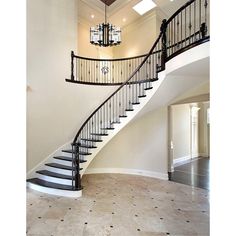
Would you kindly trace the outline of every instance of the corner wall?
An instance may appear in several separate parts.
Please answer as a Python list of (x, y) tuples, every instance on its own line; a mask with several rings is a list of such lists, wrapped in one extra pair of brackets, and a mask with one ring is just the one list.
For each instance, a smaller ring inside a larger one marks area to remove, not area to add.
[(111, 140), (107, 146), (105, 146), (92, 162), (89, 167), (88, 172), (99, 172), (99, 170), (109, 169), (134, 170), (141, 170), (148, 173), (151, 172), (153, 176), (158, 176), (162, 178), (167, 178), (167, 154), (168, 150), (167, 145), (167, 107), (163, 107), (155, 111), (147, 114), (139, 119), (131, 123), (126, 127)]

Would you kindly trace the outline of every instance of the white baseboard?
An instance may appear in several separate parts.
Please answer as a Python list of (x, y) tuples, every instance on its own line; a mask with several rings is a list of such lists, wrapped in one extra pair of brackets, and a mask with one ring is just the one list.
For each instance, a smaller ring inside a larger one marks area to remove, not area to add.
[(210, 156), (206, 153), (199, 153), (199, 156), (204, 157), (208, 157)]
[(176, 167), (182, 163), (183, 162), (191, 159), (191, 155), (186, 155), (188, 156), (184, 156), (173, 160), (173, 164), (175, 168)]
[(150, 171), (144, 170), (133, 169), (119, 168), (88, 168), (85, 173), (86, 174), (90, 174), (107, 173), (113, 173), (126, 174), (137, 175), (149, 177), (156, 178), (164, 180), (168, 180), (168, 174), (164, 174), (164, 173)]

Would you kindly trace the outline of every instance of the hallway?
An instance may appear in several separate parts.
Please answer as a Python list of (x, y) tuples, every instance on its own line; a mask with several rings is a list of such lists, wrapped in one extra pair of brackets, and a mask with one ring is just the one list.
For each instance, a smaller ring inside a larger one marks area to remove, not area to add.
[(172, 181), (188, 185), (205, 189), (210, 190), (209, 175), (210, 177), (210, 162), (209, 158), (202, 157), (198, 157), (188, 161), (181, 163), (181, 165), (175, 167), (173, 172), (169, 174), (169, 179)]

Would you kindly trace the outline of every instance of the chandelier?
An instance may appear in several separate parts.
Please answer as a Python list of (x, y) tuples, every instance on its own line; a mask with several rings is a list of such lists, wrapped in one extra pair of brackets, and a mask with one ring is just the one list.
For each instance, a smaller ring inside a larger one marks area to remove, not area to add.
[(120, 27), (116, 27), (113, 25), (109, 23), (107, 23), (107, 9), (106, 0), (105, 3), (105, 23), (99, 24), (95, 27), (91, 27), (90, 30), (90, 43), (96, 45), (105, 47), (110, 46), (115, 46), (120, 44), (121, 42), (121, 31)]

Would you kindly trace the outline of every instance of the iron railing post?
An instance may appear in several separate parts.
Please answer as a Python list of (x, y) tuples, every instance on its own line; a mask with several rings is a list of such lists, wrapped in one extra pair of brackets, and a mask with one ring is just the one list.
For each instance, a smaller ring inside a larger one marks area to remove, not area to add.
[(74, 58), (75, 56), (74, 51), (71, 51), (71, 80), (74, 81)]
[(162, 33), (162, 37), (161, 39), (162, 43), (162, 47), (161, 62), (161, 67), (163, 71), (165, 69), (165, 65), (167, 56), (167, 39), (166, 35), (167, 23), (166, 25), (167, 20), (165, 18), (162, 22), (161, 28), (160, 29)]
[(75, 190), (80, 190), (81, 188), (81, 183), (80, 168), (79, 151), (79, 145), (76, 143), (72, 143), (72, 181), (74, 181), (74, 184), (71, 185), (74, 186)]
[(202, 23), (200, 27), (201, 37), (204, 38), (206, 37), (207, 31), (207, 27), (205, 22), (203, 23)]

